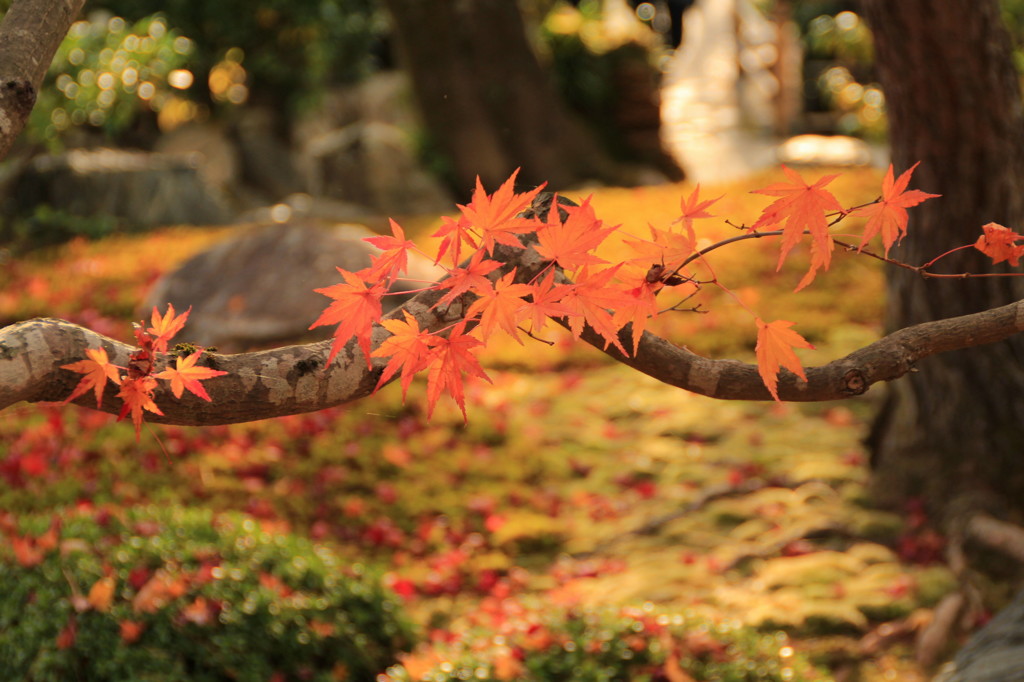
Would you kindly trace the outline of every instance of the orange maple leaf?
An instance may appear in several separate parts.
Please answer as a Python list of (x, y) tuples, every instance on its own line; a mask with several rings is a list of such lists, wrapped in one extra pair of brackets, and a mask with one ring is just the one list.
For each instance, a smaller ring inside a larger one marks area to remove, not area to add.
[(166, 352), (169, 340), (175, 336), (184, 326), (191, 311), (191, 307), (180, 315), (175, 315), (175, 310), (172, 304), (168, 302), (168, 309), (166, 314), (161, 316), (154, 305), (151, 320), (151, 326), (146, 330), (154, 337), (152, 341), (152, 351), (157, 352)]
[(484, 251), (480, 250), (474, 253), (466, 267), (453, 269), (448, 277), (435, 284), (435, 289), (451, 289), (434, 305), (446, 305), (455, 300), (458, 296), (471, 290), (480, 295), (492, 289), (492, 285), (486, 275), (501, 266), (500, 262), (488, 259), (484, 260)]
[(461, 409), (464, 420), (468, 420), (464, 402), (463, 374), (467, 374), (491, 381), (480, 365), (472, 350), (482, 345), (480, 340), (465, 333), (466, 322), (462, 321), (453, 327), (447, 338), (438, 337), (432, 353), (429, 368), (427, 393), (429, 418), (442, 391), (446, 389)]
[(195, 395), (207, 401), (212, 400), (200, 382), (207, 379), (228, 374), (227, 372), (197, 365), (196, 364), (204, 349), (199, 349), (185, 357), (177, 356), (175, 368), (168, 368), (153, 376), (159, 379), (164, 379), (171, 382), (171, 390), (176, 398), (180, 398), (185, 388)]
[(813, 345), (808, 342), (798, 333), (790, 328), (795, 323), (783, 320), (777, 320), (771, 323), (765, 323), (761, 318), (755, 318), (758, 330), (755, 351), (759, 372), (765, 385), (775, 400), (779, 400), (777, 389), (778, 375), (781, 367), (788, 368), (806, 382), (806, 377), (802, 366), (793, 349), (798, 348), (814, 349)]
[(480, 333), (482, 340), (486, 343), (497, 326), (521, 344), (517, 331), (518, 324), (528, 313), (528, 303), (523, 299), (533, 291), (533, 287), (525, 284), (514, 284), (515, 268), (500, 278), (488, 291), (480, 293), (480, 297), (470, 305), (466, 313), (468, 319), (480, 313)]
[(714, 199), (710, 199), (701, 201), (699, 197), (700, 188), (700, 184), (697, 184), (694, 190), (688, 198), (681, 199), (680, 207), (681, 215), (674, 223), (681, 223), (685, 229), (691, 243), (695, 243), (696, 239), (693, 227), (693, 220), (700, 218), (710, 218), (715, 216), (707, 212), (707, 209), (722, 198), (721, 196)]
[(919, 161), (895, 180), (893, 167), (890, 163), (883, 182), (882, 198), (875, 203), (855, 209), (850, 215), (868, 216), (859, 250), (863, 249), (876, 234), (881, 233), (886, 256), (892, 245), (901, 240), (905, 234), (909, 218), (906, 208), (915, 206), (928, 199), (941, 196), (917, 190), (906, 190), (913, 172), (920, 163)]
[(519, 169), (517, 169), (491, 196), (486, 193), (478, 176), (475, 190), (470, 205), (458, 205), (464, 217), (481, 234), (481, 246), (491, 255), (494, 247), (497, 243), (522, 248), (522, 244), (515, 235), (528, 233), (538, 228), (538, 220), (517, 217), (519, 213), (529, 207), (544, 185), (539, 186), (527, 192), (516, 194), (513, 189)]
[(137, 440), (139, 439), (144, 410), (155, 414), (162, 415), (162, 411), (157, 407), (153, 399), (155, 389), (158, 383), (154, 376), (141, 376), (141, 377), (125, 379), (121, 384), (121, 388), (117, 395), (124, 403), (118, 417), (120, 421), (130, 413), (135, 427)]
[(382, 386), (401, 369), (401, 382), (404, 401), (409, 386), (415, 374), (426, 368), (429, 362), (429, 353), (436, 337), (427, 330), (420, 329), (418, 320), (407, 311), (402, 310), (405, 320), (390, 319), (382, 320), (381, 324), (392, 334), (380, 344), (372, 353), (372, 357), (390, 357), (375, 390)]
[(77, 386), (64, 402), (66, 404), (90, 390), (95, 391), (97, 410), (101, 406), (103, 392), (108, 379), (116, 385), (120, 384), (119, 367), (110, 363), (108, 355), (103, 347), (96, 349), (86, 349), (86, 354), (89, 359), (79, 361), (62, 366), (62, 368), (86, 375), (79, 382)]
[(440, 263), (446, 253), (451, 254), (453, 265), (458, 265), (460, 261), (461, 250), (464, 242), (476, 250), (477, 245), (471, 232), (472, 225), (463, 214), (456, 219), (449, 216), (442, 216), (442, 227), (431, 236), (435, 238), (443, 238), (434, 264)]
[(629, 261), (647, 267), (659, 265), (669, 272), (673, 271), (695, 252), (695, 244), (692, 234), (685, 234), (668, 230), (663, 230), (649, 225), (652, 240), (633, 240), (627, 239), (623, 241), (639, 255)]
[(384, 284), (379, 281), (368, 287), (357, 274), (338, 268), (337, 269), (346, 282), (313, 290), (334, 299), (309, 329), (324, 325), (337, 324), (331, 349), (327, 362), (329, 366), (336, 355), (352, 337), (356, 338), (361, 348), (368, 367), (371, 367), (371, 355), (370, 348), (373, 323), (380, 320), (382, 313), (381, 299), (385, 292)]
[(780, 197), (767, 207), (752, 227), (751, 231), (784, 223), (780, 254), (777, 269), (781, 269), (787, 255), (801, 240), (805, 232), (809, 232), (812, 238), (811, 270), (797, 288), (802, 288), (813, 279), (813, 273), (820, 267), (828, 269), (834, 244), (830, 234), (826, 212), (843, 210), (835, 196), (823, 187), (839, 176), (835, 174), (824, 176), (809, 186), (797, 172), (782, 165), (783, 171), (792, 183), (776, 183), (752, 192)]
[(974, 246), (985, 254), (993, 259), (993, 265), (1006, 261), (1013, 267), (1019, 267), (1021, 257), (1024, 253), (1024, 245), (1017, 245), (1017, 241), (1024, 240), (1023, 236), (1006, 227), (993, 222), (983, 225), (983, 235), (979, 237)]
[(555, 273), (554, 269), (549, 269), (547, 275), (538, 283), (533, 285), (527, 310), (527, 315), (531, 320), (531, 333), (535, 334), (542, 330), (550, 317), (568, 317), (574, 313), (570, 308), (560, 303), (561, 299), (572, 289), (567, 285), (558, 285), (554, 283)]
[(393, 237), (384, 235), (364, 238), (363, 240), (381, 249), (383, 253), (371, 257), (372, 263), (371, 267), (359, 273), (367, 281), (392, 281), (405, 272), (407, 268), (409, 251), (415, 249), (415, 243), (406, 239), (403, 228), (393, 219), (389, 219)]
[(575, 284), (571, 286), (560, 302), (574, 313), (569, 319), (570, 332), (579, 340), (585, 322), (605, 339), (605, 349), (611, 343), (625, 355), (629, 355), (618, 339), (618, 332), (623, 325), (616, 322), (609, 310), (630, 303), (626, 293), (608, 284), (622, 265), (620, 264), (605, 269), (593, 274), (585, 266), (578, 274)]
[(564, 222), (560, 219), (560, 213), (557, 201), (553, 202), (547, 221), (537, 231), (538, 244), (534, 248), (543, 259), (553, 261), (566, 270), (575, 270), (587, 264), (598, 264), (607, 262), (592, 253), (618, 226), (603, 227), (602, 221), (597, 219), (589, 197), (576, 207), (565, 207), (568, 216)]

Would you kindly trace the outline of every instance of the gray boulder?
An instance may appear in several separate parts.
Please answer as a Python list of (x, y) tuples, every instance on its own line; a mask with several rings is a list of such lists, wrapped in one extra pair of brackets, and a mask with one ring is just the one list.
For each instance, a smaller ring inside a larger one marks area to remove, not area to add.
[[(187, 325), (177, 338), (204, 346), (216, 346), (221, 352), (234, 352), (258, 346), (327, 338), (334, 327), (309, 328), (332, 299), (313, 291), (343, 281), (335, 267), (356, 271), (370, 265), (370, 256), (380, 251), (361, 239), (376, 234), (359, 225), (322, 226), (315, 222), (297, 222), (240, 228), (238, 233), (193, 257), (157, 281), (149, 293), (141, 310), (146, 319), (154, 306), (163, 311), (170, 302), (178, 312), (192, 308)], [(410, 257), (409, 279), (432, 281), (444, 273), (427, 259)], [(385, 308), (395, 308), (410, 296), (386, 296)], [(406, 291), (424, 286), (414, 281), (397, 283), (392, 291)]]
[(973, 635), (955, 657), (953, 668), (935, 678), (935, 682), (1024, 682), (1024, 591), (1021, 591), (1008, 606), (1003, 609), (981, 629)]

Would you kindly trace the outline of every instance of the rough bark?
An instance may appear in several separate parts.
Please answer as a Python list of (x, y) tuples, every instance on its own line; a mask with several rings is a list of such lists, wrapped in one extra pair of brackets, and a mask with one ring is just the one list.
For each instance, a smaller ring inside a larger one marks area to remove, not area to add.
[[(146, 415), (153, 422), (198, 425), (231, 423), (312, 411), (363, 398), (374, 391), (386, 362), (376, 358), (370, 367), (353, 340), (329, 367), (324, 368), (331, 341), (235, 355), (208, 354), (206, 365), (229, 373), (205, 383), (213, 402), (208, 403), (187, 394), (177, 401), (165, 390), (155, 396), (164, 416)], [(777, 385), (781, 400), (816, 401), (844, 399), (864, 393), (874, 383), (892, 380), (911, 372), (920, 361), (936, 354), (993, 343), (1024, 331), (1024, 300), (967, 316), (926, 323), (900, 330), (843, 358), (806, 370), (807, 382), (784, 370)], [(19, 401), (60, 401), (69, 395), (81, 376), (60, 366), (85, 358), (85, 349), (103, 346), (115, 365), (127, 366), (131, 347), (75, 325), (55, 319), (35, 319), (0, 329), (0, 410)], [(694, 354), (650, 333), (644, 333), (635, 356), (623, 356), (588, 327), (582, 338), (620, 362), (671, 385), (718, 399), (770, 399), (756, 366), (732, 360), (713, 360)], [(400, 317), (404, 309), (417, 318), (421, 327), (437, 330), (458, 321), (469, 305), (470, 293), (447, 306), (434, 306), (444, 293), (429, 289), (386, 317)], [(533, 248), (519, 249), (501, 246), (493, 253), (505, 265), (489, 275), (494, 280), (516, 267), (516, 281), (529, 282), (546, 265)], [(116, 414), (122, 405), (108, 385), (101, 409)], [(535, 211), (545, 215), (550, 194), (535, 201)], [(95, 397), (90, 393), (74, 401), (82, 406), (95, 407)], [(628, 325), (619, 335), (625, 348), (631, 345), (632, 331)], [(374, 348), (389, 334), (378, 325), (373, 336)]]
[(26, 123), (54, 53), (86, 0), (16, 0), (0, 24), (0, 159), (5, 158)]
[[(863, 0), (862, 8), (874, 32), (879, 75), (887, 100), (894, 163), (898, 172), (921, 160), (914, 177), (915, 186), (944, 196), (913, 210), (910, 233), (893, 255), (902, 262), (921, 263), (978, 237), (981, 224), (992, 221), (1020, 230), (1024, 218), (1024, 115), (1017, 73), (1011, 60), (1011, 43), (996, 0), (952, 0), (939, 7), (927, 0)], [(932, 357), (920, 364), (919, 371), (895, 383), (872, 433), (875, 499), (894, 506), (913, 496), (922, 496), (936, 513), (944, 511), (949, 501), (968, 493), (1007, 504), (1010, 510), (1024, 513), (1024, 463), (1024, 338), (1015, 337), (987, 348)], [(887, 329), (897, 329), (952, 315), (965, 315), (1018, 300), (1024, 295), (1021, 278), (991, 278), (968, 281), (924, 281), (909, 271), (889, 270)], [(1000, 270), (971, 248), (941, 261), (948, 272)]]
[(467, 197), (478, 175), (487, 187), (495, 187), (521, 166), (520, 182), (533, 186), (547, 181), (552, 188), (563, 188), (587, 179), (615, 180), (616, 169), (561, 104), (554, 85), (532, 51), (517, 3), (509, 0), (385, 0), (392, 19), (393, 33), (411, 78), (421, 114), (432, 140), (450, 160), (455, 192)]

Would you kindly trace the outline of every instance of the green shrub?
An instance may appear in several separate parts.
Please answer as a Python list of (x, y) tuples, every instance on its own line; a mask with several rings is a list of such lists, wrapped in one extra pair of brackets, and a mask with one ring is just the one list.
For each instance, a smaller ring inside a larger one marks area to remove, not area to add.
[(524, 612), (517, 606), (508, 612), (483, 614), (483, 623), (459, 630), (459, 634), (443, 633), (431, 644), (404, 658), (402, 664), (388, 669), (385, 679), (391, 682), (477, 680), (563, 681), (584, 682), (643, 681), (677, 679), (712, 680), (719, 682), (772, 682), (826, 679), (792, 647), (784, 632), (768, 634), (724, 624), (715, 625), (690, 615), (643, 609), (562, 610), (548, 605)]
[(237, 513), (215, 515), (205, 510), (144, 508), (118, 515), (105, 512), (75, 513), (61, 523), (44, 516), (0, 519), (10, 538), (0, 549), (0, 678), (24, 680), (250, 680), (287, 679), (320, 680), (371, 680), (412, 643), (411, 630), (395, 597), (359, 565), (345, 566), (334, 554), (297, 536), (264, 532), (256, 519)]

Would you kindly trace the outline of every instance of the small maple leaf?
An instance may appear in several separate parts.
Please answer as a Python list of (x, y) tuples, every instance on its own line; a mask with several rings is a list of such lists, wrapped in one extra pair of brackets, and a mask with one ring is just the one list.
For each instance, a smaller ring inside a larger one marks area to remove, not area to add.
[(787, 255), (801, 240), (805, 232), (809, 232), (813, 241), (810, 279), (806, 278), (797, 289), (804, 287), (813, 277), (813, 273), (820, 267), (827, 270), (830, 264), (833, 243), (826, 215), (830, 211), (843, 211), (834, 194), (823, 188), (836, 178), (837, 174), (824, 176), (809, 186), (799, 174), (786, 166), (782, 166), (783, 171), (792, 183), (776, 183), (752, 192), (780, 197), (767, 207), (752, 227), (751, 231), (784, 223), (780, 253), (777, 269), (781, 269)]
[(171, 390), (176, 398), (180, 398), (185, 388), (195, 395), (207, 401), (212, 400), (200, 382), (218, 376), (226, 375), (227, 372), (197, 365), (196, 364), (204, 349), (199, 349), (185, 357), (177, 356), (175, 368), (168, 368), (153, 376), (159, 379), (164, 379), (171, 382)]
[(647, 267), (654, 265), (659, 265), (670, 272), (683, 264), (695, 251), (695, 244), (692, 234), (685, 234), (668, 230), (663, 230), (649, 225), (652, 240), (633, 240), (627, 239), (623, 241), (639, 255), (629, 261)]
[(477, 245), (471, 232), (472, 225), (463, 214), (456, 219), (449, 216), (442, 216), (442, 226), (431, 236), (435, 238), (443, 238), (434, 264), (439, 264), (446, 253), (451, 254), (451, 262), (457, 266), (460, 261), (461, 250), (464, 243), (476, 250)]
[(576, 207), (565, 207), (568, 216), (564, 222), (560, 219), (560, 213), (557, 199), (553, 202), (546, 222), (537, 231), (538, 244), (534, 248), (543, 259), (553, 261), (566, 270), (574, 270), (588, 264), (598, 264), (607, 262), (592, 253), (618, 226), (603, 227), (602, 221), (597, 219), (589, 197)]
[(184, 326), (191, 311), (191, 307), (180, 315), (176, 315), (172, 304), (168, 302), (168, 309), (166, 314), (161, 316), (154, 305), (151, 320), (151, 326), (146, 331), (153, 336), (152, 343), (152, 351), (157, 352), (166, 352), (169, 342)]
[(121, 384), (121, 388), (117, 395), (124, 403), (118, 417), (120, 421), (130, 413), (135, 428), (137, 441), (140, 436), (141, 425), (143, 420), (143, 412), (147, 411), (159, 415), (164, 413), (157, 407), (153, 399), (155, 389), (158, 383), (154, 376), (141, 376), (141, 377), (125, 379)]
[(567, 285), (558, 285), (554, 283), (555, 273), (554, 269), (549, 269), (548, 273), (539, 283), (532, 285), (527, 311), (527, 315), (531, 320), (532, 327), (531, 332), (536, 335), (547, 324), (549, 317), (567, 317), (573, 314), (573, 310), (559, 302), (572, 289)]
[(407, 311), (402, 310), (405, 320), (389, 319), (384, 320), (380, 323), (392, 334), (380, 344), (372, 353), (372, 357), (391, 357), (383, 372), (375, 390), (382, 386), (401, 369), (401, 382), (404, 400), (414, 375), (426, 368), (430, 360), (429, 353), (436, 337), (427, 330), (420, 329), (418, 320)]
[(758, 330), (755, 351), (759, 372), (765, 385), (775, 400), (779, 400), (777, 389), (778, 374), (781, 367), (786, 367), (806, 382), (806, 377), (802, 366), (793, 349), (798, 348), (814, 349), (813, 345), (791, 328), (795, 323), (783, 320), (766, 323), (758, 317), (756, 321)]
[(520, 169), (516, 169), (508, 179), (491, 196), (486, 193), (478, 176), (471, 204), (458, 206), (467, 222), (480, 232), (481, 245), (490, 256), (496, 243), (522, 248), (522, 244), (515, 235), (533, 232), (539, 225), (537, 220), (518, 217), (532, 202), (544, 185), (539, 186), (527, 192), (515, 194), (513, 185)]
[(673, 222), (681, 223), (686, 231), (688, 237), (691, 244), (696, 242), (695, 233), (693, 227), (693, 220), (700, 218), (710, 218), (715, 216), (707, 212), (707, 209), (722, 198), (721, 196), (714, 199), (710, 199), (701, 201), (699, 197), (700, 188), (700, 184), (697, 184), (694, 190), (688, 198), (681, 199), (680, 207), (681, 213), (680, 218)]
[(415, 249), (415, 243), (406, 239), (403, 228), (393, 219), (389, 219), (393, 236), (377, 236), (364, 238), (363, 240), (381, 249), (383, 253), (371, 257), (372, 263), (371, 267), (360, 273), (366, 281), (393, 281), (407, 270), (409, 251)]
[(337, 354), (352, 337), (356, 338), (362, 350), (368, 367), (372, 367), (370, 347), (373, 323), (381, 319), (382, 312), (381, 299), (385, 292), (383, 283), (377, 282), (367, 288), (365, 281), (355, 273), (337, 268), (346, 282), (313, 290), (335, 300), (327, 307), (309, 329), (324, 325), (337, 324), (331, 349), (327, 362), (328, 366)]
[(116, 385), (120, 384), (119, 367), (110, 363), (108, 355), (103, 347), (96, 349), (86, 349), (86, 354), (89, 359), (79, 361), (62, 366), (62, 368), (86, 375), (79, 382), (77, 386), (64, 402), (66, 404), (90, 390), (95, 391), (97, 410), (101, 406), (103, 392), (108, 379)]
[(453, 327), (447, 338), (438, 337), (429, 366), (427, 394), (429, 418), (442, 392), (446, 389), (459, 406), (465, 420), (468, 420), (465, 406), (462, 374), (467, 374), (491, 381), (480, 365), (472, 350), (483, 345), (480, 340), (465, 333), (466, 322), (462, 321)]
[(484, 251), (480, 250), (474, 253), (466, 267), (453, 269), (448, 277), (435, 284), (435, 289), (451, 289), (435, 305), (448, 305), (462, 294), (471, 290), (480, 295), (492, 289), (492, 285), (486, 275), (501, 266), (500, 262), (488, 259), (484, 260)]
[(1006, 261), (1013, 267), (1019, 267), (1021, 257), (1024, 253), (1024, 245), (1017, 245), (1017, 241), (1024, 240), (1023, 236), (1006, 227), (993, 222), (983, 225), (983, 235), (979, 237), (974, 246), (986, 255), (992, 258), (994, 264)]
[(528, 313), (528, 305), (524, 298), (534, 290), (530, 285), (514, 283), (515, 269), (500, 278), (488, 291), (481, 293), (479, 298), (471, 304), (466, 313), (468, 319), (480, 313), (480, 332), (482, 340), (486, 343), (497, 326), (521, 344), (517, 331), (518, 324)]
[(592, 274), (586, 266), (579, 272), (575, 282), (560, 302), (574, 312), (569, 319), (570, 332), (579, 340), (585, 322), (605, 339), (605, 349), (611, 344), (621, 351), (623, 355), (629, 355), (618, 339), (618, 332), (625, 323), (619, 324), (608, 310), (623, 305), (629, 305), (630, 301), (627, 293), (609, 284), (621, 266), (616, 265)]
[(886, 256), (892, 245), (900, 241), (905, 234), (909, 218), (906, 208), (915, 206), (928, 199), (941, 196), (917, 190), (906, 190), (913, 172), (921, 162), (917, 162), (894, 181), (893, 167), (890, 163), (883, 182), (882, 198), (875, 203), (855, 209), (850, 215), (868, 216), (859, 250), (862, 250), (875, 235), (881, 233)]

